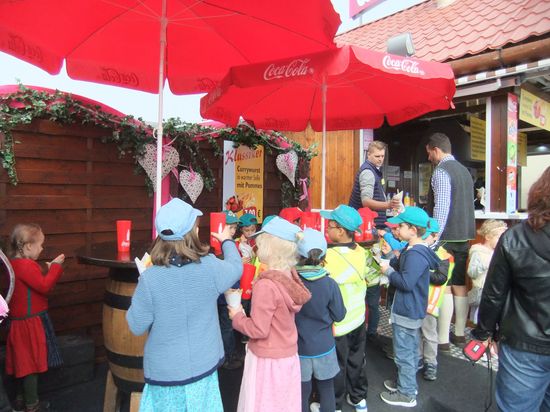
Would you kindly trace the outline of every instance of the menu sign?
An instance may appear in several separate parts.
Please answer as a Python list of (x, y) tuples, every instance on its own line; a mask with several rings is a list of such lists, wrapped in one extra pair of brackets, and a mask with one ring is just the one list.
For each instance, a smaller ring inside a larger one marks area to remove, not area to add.
[(519, 118), (528, 123), (546, 130), (550, 131), (550, 103), (541, 97), (529, 92), (525, 89), (521, 89), (520, 109)]
[(472, 160), (478, 160), (483, 161), (485, 160), (486, 142), (486, 123), (485, 121), (474, 116), (470, 116), (470, 156)]

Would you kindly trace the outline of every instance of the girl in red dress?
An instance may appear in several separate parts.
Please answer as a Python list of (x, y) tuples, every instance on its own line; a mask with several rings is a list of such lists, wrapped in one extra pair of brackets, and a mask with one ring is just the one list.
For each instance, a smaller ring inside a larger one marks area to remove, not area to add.
[(52, 324), (47, 313), (48, 305), (47, 294), (51, 291), (63, 272), (62, 265), (65, 257), (62, 253), (52, 261), (47, 263), (48, 271), (45, 275), (36, 261), (43, 249), (44, 235), (40, 227), (35, 224), (19, 224), (14, 228), (10, 240), (10, 261), (15, 273), (15, 286), (13, 295), (9, 305), (10, 311), (9, 315), (10, 323), (6, 346), (6, 374), (15, 376), (17, 383), (17, 396), (14, 411), (34, 412), (48, 409), (38, 402), (37, 386), (38, 382), (38, 374), (47, 371), (49, 367), (61, 366), (62, 362), (55, 340)]

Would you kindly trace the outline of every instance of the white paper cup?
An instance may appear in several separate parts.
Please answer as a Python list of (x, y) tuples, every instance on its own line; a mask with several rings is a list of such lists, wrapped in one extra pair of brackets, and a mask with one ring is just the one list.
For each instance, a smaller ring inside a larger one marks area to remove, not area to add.
[(379, 261), (380, 266), (389, 266), (390, 262), (390, 259), (388, 259), (380, 258)]
[(225, 290), (224, 294), (226, 301), (228, 305), (234, 308), (238, 308), (241, 304), (241, 300), (242, 290), (240, 289), (230, 289), (226, 291)]

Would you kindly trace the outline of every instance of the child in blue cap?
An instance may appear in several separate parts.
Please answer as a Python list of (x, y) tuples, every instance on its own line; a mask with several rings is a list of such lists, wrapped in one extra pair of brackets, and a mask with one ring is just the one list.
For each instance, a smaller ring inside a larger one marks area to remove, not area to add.
[(327, 220), (327, 230), (330, 240), (336, 244), (327, 251), (325, 267), (339, 286), (347, 312), (343, 321), (334, 323), (334, 334), (336, 338), (336, 347), (340, 371), (335, 378), (336, 410), (341, 410), (345, 398), (350, 405), (354, 406), (356, 411), (367, 411), (367, 395), (368, 383), (366, 373), (365, 347), (366, 341), (365, 316), (366, 307), (365, 302), (367, 287), (367, 279), (380, 275), (379, 268), (370, 250), (365, 249), (354, 242), (354, 232), (358, 231), (362, 223), (362, 219), (357, 210), (346, 205), (340, 205), (332, 211), (321, 211), (321, 216)]
[(399, 238), (409, 243), (407, 248), (403, 250), (398, 260), (391, 260), (395, 267), (389, 267), (386, 263), (382, 263), (382, 271), (388, 278), (389, 284), (395, 288), (395, 293), (391, 310), (390, 318), (392, 326), (394, 359), (398, 373), (398, 380), (384, 380), (384, 386), (390, 392), (383, 392), (379, 395), (384, 402), (393, 405), (408, 407), (416, 407), (416, 397), (418, 388), (416, 380), (418, 361), (420, 330), (423, 320), (426, 315), (430, 277), (430, 270), (436, 270), (440, 261), (434, 251), (430, 249), (424, 241), (429, 234), (428, 230), (430, 226), (429, 217), (426, 212), (417, 207), (406, 207), (403, 213), (387, 220), (391, 223), (399, 224)]
[(208, 248), (199, 241), (197, 219), (203, 213), (177, 198), (160, 207), (155, 219), (155, 225), (158, 235), (152, 246), (151, 257), (153, 265), (141, 275), (126, 316), (131, 333), (139, 336), (148, 333), (145, 345), (143, 361), (145, 384), (140, 405), (141, 412), (175, 410), (223, 412), (216, 369), (225, 361), (216, 308), (216, 299), (240, 278), (242, 271), (242, 264), (236, 245), (232, 240), (227, 226), (221, 234), (211, 233), (220, 241), (225, 260), (220, 260), (208, 253)]
[(311, 296), (294, 269), (297, 262), (297, 242), (302, 234), (300, 228), (276, 216), (256, 234), (257, 256), (268, 267), (259, 276), (253, 286), (252, 293), (253, 297), (250, 317), (246, 316), (242, 308), (227, 307), (235, 329), (250, 337), (247, 350), (238, 406), (238, 412), (266, 412), (297, 411), (301, 408), (300, 367), (297, 344), (298, 336), (295, 321), (295, 315)]
[(311, 410), (330, 411), (335, 411), (335, 399), (333, 378), (338, 374), (339, 370), (335, 347), (335, 342), (332, 331), (333, 322), (343, 320), (346, 312), (340, 291), (336, 282), (328, 276), (328, 272), (323, 266), (327, 248), (327, 243), (323, 233), (307, 227), (304, 231), (304, 238), (298, 243), (299, 261), (296, 270), (313, 297), (305, 304), (296, 316), (296, 323), (298, 330), (298, 352), (300, 359), (302, 387), (302, 412), (310, 412), (309, 399), (312, 387), (312, 380), (315, 379), (320, 402), (312, 404)]
[(239, 227), (241, 234), (238, 242), (239, 250), (242, 256), (244, 263), (252, 263), (255, 256), (254, 250), (255, 242), (252, 236), (257, 230), (257, 226), (258, 222), (257, 217), (249, 213), (244, 213), (239, 219)]

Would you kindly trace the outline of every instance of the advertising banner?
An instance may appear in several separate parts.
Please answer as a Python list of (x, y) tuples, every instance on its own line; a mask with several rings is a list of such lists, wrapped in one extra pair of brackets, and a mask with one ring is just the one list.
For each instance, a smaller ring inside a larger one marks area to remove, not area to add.
[(258, 146), (255, 150), (243, 145), (234, 148), (234, 142), (228, 141), (224, 141), (223, 197), (222, 209), (230, 210), (239, 216), (245, 213), (250, 213), (256, 216), (259, 222), (263, 221), (264, 156), (264, 146)]
[(506, 213), (514, 213), (517, 208), (517, 166), (518, 150), (517, 146), (518, 134), (518, 99), (516, 95), (509, 93), (508, 95), (507, 124), (507, 144), (506, 195)]
[(528, 123), (546, 130), (550, 131), (550, 103), (542, 98), (521, 88), (520, 111), (519, 118)]

